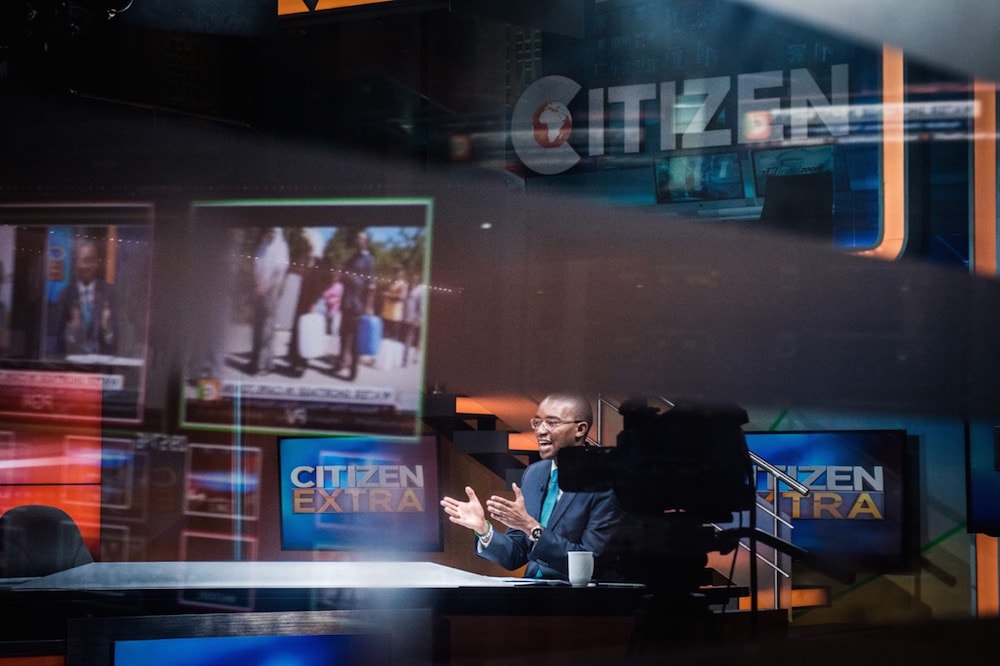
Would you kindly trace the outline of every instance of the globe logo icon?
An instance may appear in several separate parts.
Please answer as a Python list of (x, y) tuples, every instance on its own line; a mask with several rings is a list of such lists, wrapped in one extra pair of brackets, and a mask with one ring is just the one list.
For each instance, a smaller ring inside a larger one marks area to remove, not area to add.
[(573, 120), (568, 105), (580, 91), (581, 86), (573, 80), (559, 76), (546, 76), (529, 85), (516, 102), (512, 111), (510, 139), (516, 153), (526, 167), (539, 174), (550, 175), (561, 173), (571, 168), (580, 161), (580, 156), (570, 143), (570, 138), (573, 128)]
[(572, 117), (567, 107), (563, 103), (555, 101), (549, 101), (538, 106), (533, 115), (532, 120), (533, 137), (536, 143), (543, 148), (554, 148), (563, 145), (568, 139), (572, 130)]

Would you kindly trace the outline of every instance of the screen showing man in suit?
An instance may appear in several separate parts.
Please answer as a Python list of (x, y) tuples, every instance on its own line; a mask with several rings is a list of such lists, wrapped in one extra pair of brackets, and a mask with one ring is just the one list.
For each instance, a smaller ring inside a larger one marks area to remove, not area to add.
[[(512, 484), (514, 499), (493, 495), (483, 504), (471, 487), (464, 488), (468, 499), (442, 498), (441, 505), (451, 522), (471, 529), (476, 535), (475, 547), (478, 555), (512, 571), (526, 565), (524, 574), (526, 578), (568, 579), (568, 551), (592, 551), (598, 564), (621, 519), (621, 511), (613, 489), (594, 492), (570, 492), (559, 489), (556, 460), (559, 449), (584, 445), (593, 420), (592, 407), (585, 396), (557, 393), (543, 399), (530, 423), (538, 442), (541, 459), (526, 468), (520, 485)], [(486, 516), (487, 511), (491, 519), (507, 526), (504, 531), (497, 530)]]
[(57, 341), (59, 350), (67, 355), (78, 354), (99, 354), (112, 355), (116, 353), (117, 345), (116, 320), (117, 308), (112, 287), (101, 277), (104, 261), (98, 241), (86, 238), (77, 242), (74, 249), (73, 278), (62, 290), (57, 305), (58, 336)]

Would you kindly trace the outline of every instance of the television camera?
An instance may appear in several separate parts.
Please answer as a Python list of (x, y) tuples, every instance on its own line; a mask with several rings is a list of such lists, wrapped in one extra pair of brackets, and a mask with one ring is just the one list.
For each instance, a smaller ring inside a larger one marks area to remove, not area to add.
[[(713, 571), (706, 568), (709, 552), (731, 553), (743, 539), (750, 539), (751, 562), (755, 557), (757, 540), (843, 582), (852, 582), (854, 574), (756, 528), (756, 473), (742, 428), (749, 421), (746, 411), (733, 404), (677, 403), (662, 411), (642, 398), (629, 398), (618, 408), (624, 422), (615, 447), (569, 447), (558, 452), (559, 484), (564, 491), (583, 492), (613, 489), (624, 514), (617, 534), (601, 559), (601, 578), (643, 582), (650, 590), (648, 615), (678, 631), (709, 608), (702, 590), (712, 583)], [(751, 567), (750, 595), (756, 611), (756, 566)], [(734, 522), (734, 514), (741, 516), (740, 527), (724, 529), (717, 526)], [(745, 527), (742, 520), (744, 512), (749, 516)], [(663, 636), (663, 625), (657, 631)]]

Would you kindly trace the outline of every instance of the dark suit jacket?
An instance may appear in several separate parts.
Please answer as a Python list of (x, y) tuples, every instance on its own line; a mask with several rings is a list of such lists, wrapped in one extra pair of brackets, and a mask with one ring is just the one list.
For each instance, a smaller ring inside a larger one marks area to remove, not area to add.
[[(57, 351), (63, 354), (96, 353), (103, 354), (115, 354), (117, 350), (117, 332), (116, 328), (117, 306), (113, 287), (100, 280), (94, 282), (93, 320), (89, 326), (84, 326), (73, 335), (68, 335), (67, 330), (74, 309), (79, 310), (81, 306), (81, 296), (76, 280), (71, 280), (61, 291), (57, 305), (58, 328)], [(106, 307), (110, 309), (111, 315), (109, 328), (101, 327), (102, 315)]]
[[(525, 577), (533, 578), (541, 568), (542, 578), (568, 579), (568, 552), (572, 550), (593, 551), (599, 567), (600, 557), (614, 534), (621, 519), (621, 513), (614, 491), (599, 492), (563, 492), (539, 540), (533, 544), (524, 531), (509, 528), (503, 532), (496, 531), (488, 547), (476, 550), (480, 556), (490, 560), (509, 570), (518, 568), (526, 564)], [(521, 487), (527, 512), (538, 519), (551, 471), (551, 460), (542, 460), (529, 466), (522, 476)]]
[(349, 259), (344, 267), (343, 280), (344, 289), (341, 304), (341, 309), (344, 315), (357, 316), (364, 314), (367, 308), (369, 292), (373, 291), (375, 287), (375, 262), (372, 254), (367, 251), (363, 253), (356, 253)]

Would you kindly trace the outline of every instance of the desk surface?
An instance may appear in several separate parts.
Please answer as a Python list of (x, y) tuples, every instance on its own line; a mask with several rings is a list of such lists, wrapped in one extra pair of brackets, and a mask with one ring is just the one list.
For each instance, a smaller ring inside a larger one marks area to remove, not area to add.
[(322, 589), (326, 588), (349, 589), (355, 588), (374, 589), (384, 588), (407, 589), (508, 588), (531, 583), (520, 579), (484, 576), (429, 562), (241, 562), (97, 562), (22, 582), (7, 588), (12, 591), (119, 591), (165, 589)]
[(46, 576), (4, 584), (0, 590), (0, 610), (8, 618), (0, 628), (0, 642), (65, 640), (66, 621), (77, 618), (181, 615), (207, 612), (284, 611), (389, 608), (430, 608), (439, 616), (633, 616), (645, 591), (642, 585), (593, 585), (588, 589), (573, 588), (567, 583), (481, 575), (429, 562), (96, 562)]

